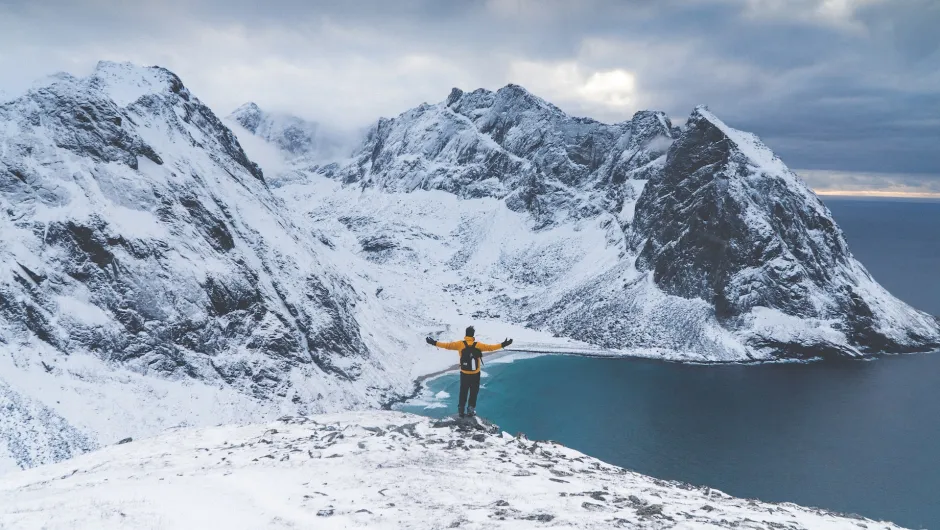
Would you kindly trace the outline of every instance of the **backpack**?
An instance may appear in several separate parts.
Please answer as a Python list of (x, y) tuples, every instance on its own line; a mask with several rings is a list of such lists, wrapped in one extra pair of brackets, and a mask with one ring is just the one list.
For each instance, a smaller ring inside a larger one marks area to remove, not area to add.
[(476, 347), (475, 343), (471, 344), (466, 341), (463, 341), (465, 346), (460, 353), (460, 369), (463, 371), (476, 371), (480, 366), (480, 360), (482, 357), (482, 351)]

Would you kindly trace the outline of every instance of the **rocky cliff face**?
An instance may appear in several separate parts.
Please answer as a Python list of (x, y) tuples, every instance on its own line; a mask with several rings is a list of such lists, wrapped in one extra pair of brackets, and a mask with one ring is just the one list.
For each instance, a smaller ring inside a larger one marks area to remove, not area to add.
[[(0, 344), (20, 369), (41, 368), (50, 378), (76, 375), (70, 356), (87, 353), (99, 361), (95, 373), (111, 368), (139, 375), (227, 387), (257, 399), (283, 402), (294, 407), (329, 408), (339, 403), (377, 403), (388, 384), (378, 385), (380, 369), (373, 366), (353, 310), (359, 295), (330, 261), (330, 243), (311, 226), (300, 227), (268, 189), (261, 169), (248, 159), (233, 133), (168, 70), (102, 62), (91, 76), (82, 80), (64, 74), (0, 106), (0, 263)], [(4, 370), (3, 378), (12, 384), (25, 378)], [(11, 389), (9, 403), (29, 403)]]
[(770, 309), (803, 322), (831, 322), (831, 330), (845, 337), (838, 340), (783, 341), (772, 336), (758, 335), (748, 338), (748, 346), (781, 350), (786, 355), (805, 356), (910, 351), (936, 345), (937, 329), (935, 320), (889, 297), (852, 256), (829, 211), (807, 186), (753, 135), (730, 129), (704, 107), (694, 110), (683, 133), (671, 147), (662, 171), (650, 180), (636, 207), (637, 221), (633, 238), (639, 248), (638, 269), (650, 273), (656, 285), (670, 295), (704, 300), (714, 308), (715, 317), (724, 327), (745, 331), (757, 312)]
[[(85, 348), (142, 370), (220, 378), (262, 391), (282, 385), (285, 365), (316, 363), (321, 369), (347, 378), (356, 369), (333, 364), (337, 357), (353, 358), (365, 354), (341, 279), (318, 255), (326, 247), (312, 232), (292, 226), (268, 191), (260, 168), (246, 157), (233, 134), (168, 71), (102, 63), (90, 79), (62, 78), (2, 107), (0, 115), (5, 123), (2, 199), (7, 210), (3, 253), (9, 271), (2, 288), (2, 313), (12, 333), (7, 342), (34, 336), (64, 353)], [(220, 355), (235, 350), (256, 351), (261, 354), (241, 359)]]
[[(884, 291), (852, 256), (842, 234), (824, 205), (756, 136), (731, 129), (703, 107), (694, 111), (683, 128), (674, 127), (662, 112), (638, 112), (631, 121), (610, 125), (571, 116), (513, 84), (494, 92), (453, 90), (446, 100), (436, 105), (424, 104), (393, 119), (380, 119), (351, 161), (328, 166), (320, 173), (358, 186), (393, 192), (444, 190), (465, 199), (498, 198), (512, 210), (529, 214), (536, 232), (593, 222), (606, 232), (606, 247), (617, 250), (617, 264), (576, 281), (542, 283), (543, 291), (523, 299), (507, 296), (483, 302), (535, 327), (563, 335), (583, 337), (606, 348), (681, 351), (703, 359), (845, 356), (928, 350), (940, 344), (940, 329), (935, 318), (914, 310)], [(551, 269), (552, 262), (530, 262), (512, 266)], [(506, 238), (535, 238), (534, 234), (505, 234)], [(497, 237), (488, 244), (505, 245)]]
[(556, 107), (516, 85), (509, 85), (495, 92), (480, 89), (469, 93), (454, 89), (445, 101), (436, 105), (422, 105), (393, 119), (382, 119), (373, 127), (351, 163), (327, 167), (323, 173), (346, 182), (391, 191), (444, 190), (464, 198), (503, 197), (510, 208), (532, 214), (543, 228), (568, 219), (595, 216), (605, 211), (618, 209), (626, 198), (635, 198), (635, 190), (621, 185), (631, 178), (643, 178), (663, 155), (677, 132), (663, 113), (638, 113), (632, 121), (614, 125), (607, 125), (588, 118), (571, 118)]

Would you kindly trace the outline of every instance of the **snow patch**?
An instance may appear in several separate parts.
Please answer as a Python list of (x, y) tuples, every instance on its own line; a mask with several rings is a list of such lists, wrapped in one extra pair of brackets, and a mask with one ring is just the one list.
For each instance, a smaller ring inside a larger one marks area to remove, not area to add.
[(143, 67), (127, 62), (119, 63), (108, 61), (100, 61), (92, 75), (92, 82), (98, 85), (119, 107), (126, 107), (145, 95), (162, 93), (170, 89), (170, 76), (166, 71), (153, 67)]

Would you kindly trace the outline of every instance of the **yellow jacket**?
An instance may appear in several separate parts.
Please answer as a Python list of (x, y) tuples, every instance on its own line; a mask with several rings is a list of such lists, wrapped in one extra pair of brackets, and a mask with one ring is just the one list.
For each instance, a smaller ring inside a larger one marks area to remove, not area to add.
[[(435, 345), (440, 348), (459, 352), (465, 348), (465, 340), (468, 345), (473, 345), (482, 352), (490, 352), (502, 349), (502, 344), (485, 344), (477, 342), (474, 338), (467, 336), (464, 340), (451, 342), (437, 342)], [(482, 359), (481, 358), (479, 366), (476, 370), (470, 371), (461, 370), (461, 373), (470, 374), (474, 374), (479, 373), (483, 365)]]

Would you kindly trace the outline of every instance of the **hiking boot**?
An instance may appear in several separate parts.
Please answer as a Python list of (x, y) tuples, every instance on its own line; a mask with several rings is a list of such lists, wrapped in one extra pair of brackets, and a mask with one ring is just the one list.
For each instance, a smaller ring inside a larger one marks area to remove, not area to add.
[(474, 407), (470, 407), (467, 411), (467, 416), (472, 417), (476, 416), (475, 408)]
[(458, 417), (460, 418), (464, 418), (466, 416), (463, 410), (459, 410), (458, 413)]

